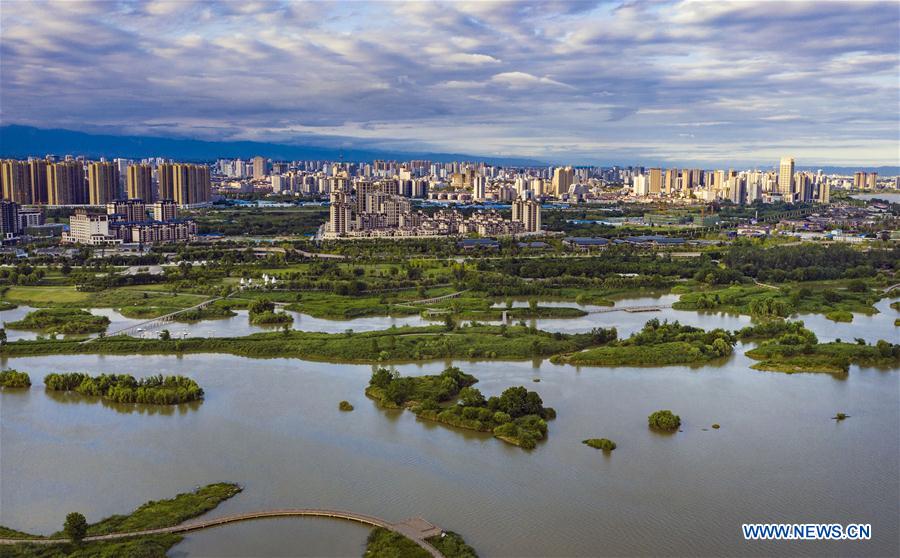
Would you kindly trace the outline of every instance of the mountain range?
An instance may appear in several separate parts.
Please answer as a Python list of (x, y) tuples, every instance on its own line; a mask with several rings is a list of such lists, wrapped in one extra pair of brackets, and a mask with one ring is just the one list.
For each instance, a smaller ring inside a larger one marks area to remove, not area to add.
[[(210, 161), (220, 158), (239, 158), (248, 159), (258, 155), (276, 160), (340, 160), (361, 162), (376, 160), (407, 160), (420, 159), (440, 162), (459, 161), (483, 161), (490, 164), (508, 166), (548, 166), (548, 162), (527, 158), (482, 156), (456, 153), (414, 152), (358, 148), (343, 148), (317, 145), (244, 141), (212, 141), (152, 136), (94, 134), (64, 129), (45, 129), (19, 125), (0, 125), (0, 157), (21, 158), (50, 154), (61, 155), (72, 154), (92, 158), (101, 157), (114, 158), (118, 157), (138, 159), (152, 157), (160, 157), (186, 161)], [(900, 175), (900, 166), (856, 167), (804, 164), (798, 170), (821, 170), (828, 174), (851, 174), (856, 171), (876, 172), (882, 176)], [(754, 168), (774, 168), (772, 162), (764, 162)], [(673, 165), (680, 167), (697, 167), (696, 163)], [(612, 166), (609, 162), (601, 166)]]

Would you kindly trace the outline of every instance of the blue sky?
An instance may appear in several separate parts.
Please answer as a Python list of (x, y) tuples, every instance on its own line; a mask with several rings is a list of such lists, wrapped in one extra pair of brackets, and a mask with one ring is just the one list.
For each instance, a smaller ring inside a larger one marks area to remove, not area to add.
[(3, 2), (0, 23), (0, 122), (92, 132), (155, 135), (213, 140), (252, 140), (411, 151), (461, 152), (490, 156), (519, 156), (572, 163), (735, 164), (774, 163), (781, 155), (793, 155), (799, 164), (900, 165), (900, 3), (780, 2), (325, 2), (198, 2), (180, 0), (138, 3), (105, 1)]

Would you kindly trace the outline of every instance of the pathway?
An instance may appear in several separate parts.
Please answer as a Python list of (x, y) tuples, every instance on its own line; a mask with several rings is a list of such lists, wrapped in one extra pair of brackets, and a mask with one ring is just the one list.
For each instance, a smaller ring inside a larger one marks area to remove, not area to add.
[[(391, 523), (377, 517), (347, 511), (323, 509), (277, 509), (224, 516), (206, 520), (187, 522), (171, 527), (85, 537), (84, 541), (102, 541), (170, 533), (183, 533), (210, 528), (232, 523), (269, 518), (298, 517), (322, 517), (346, 520), (387, 529), (410, 539), (436, 558), (443, 558), (442, 554), (425, 540), (430, 537), (442, 535), (443, 530), (421, 518), (411, 518), (398, 523)], [(68, 542), (68, 539), (57, 538), (51, 539), (0, 539), (0, 545), (6, 545), (23, 543), (44, 544), (56, 544)]]

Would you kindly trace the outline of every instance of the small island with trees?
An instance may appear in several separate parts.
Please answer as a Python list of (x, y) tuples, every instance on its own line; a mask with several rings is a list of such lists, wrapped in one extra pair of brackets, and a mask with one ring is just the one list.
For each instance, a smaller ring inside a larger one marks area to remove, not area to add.
[(493, 396), (486, 399), (478, 389), (473, 387), (478, 379), (454, 367), (447, 368), (441, 374), (412, 377), (403, 377), (388, 368), (380, 367), (373, 372), (366, 394), (385, 408), (407, 408), (421, 418), (463, 428), (491, 433), (499, 439), (526, 449), (533, 449), (547, 434), (547, 421), (556, 417), (555, 409), (544, 407), (540, 395), (521, 386), (508, 388), (499, 396)]
[(893, 367), (900, 365), (900, 344), (893, 344), (882, 339), (873, 344), (867, 344), (863, 339), (858, 339), (853, 343), (839, 341), (820, 343), (813, 332), (805, 328), (802, 321), (771, 320), (757, 325), (744, 328), (737, 333), (741, 339), (761, 341), (758, 346), (746, 352), (746, 356), (759, 361), (751, 367), (758, 370), (774, 371), (787, 373), (810, 372), (820, 372), (841, 375), (847, 373), (851, 364), (866, 366)]
[(161, 405), (173, 405), (201, 400), (204, 395), (202, 388), (192, 379), (181, 376), (166, 376), (158, 375), (137, 379), (130, 375), (122, 374), (104, 374), (94, 377), (81, 373), (50, 373), (43, 379), (46, 389), (52, 391), (70, 391), (89, 396), (96, 396), (117, 403), (123, 403)]
[(551, 362), (593, 366), (653, 366), (697, 364), (731, 355), (736, 339), (730, 332), (722, 329), (716, 329), (709, 331), (675, 322), (661, 321), (653, 318), (647, 322), (642, 329), (624, 340), (614, 341), (614, 336), (607, 345), (569, 354), (554, 356)]
[(46, 333), (55, 333), (67, 335), (95, 333), (105, 332), (110, 323), (109, 317), (103, 316), (98, 316), (82, 309), (61, 307), (63, 308), (45, 308), (29, 312), (23, 319), (7, 323), (6, 327), (12, 329), (40, 331)]
[(615, 442), (609, 439), (605, 438), (592, 438), (581, 441), (586, 445), (595, 449), (602, 450), (605, 452), (609, 452), (615, 450), (617, 446)]
[(669, 410), (659, 410), (648, 416), (648, 424), (651, 429), (667, 432), (672, 432), (676, 431), (680, 428), (681, 424), (680, 416), (674, 414)]
[(31, 381), (30, 376), (26, 373), (11, 369), (0, 371), (0, 388), (7, 389), (18, 389), (29, 388), (31, 385)]

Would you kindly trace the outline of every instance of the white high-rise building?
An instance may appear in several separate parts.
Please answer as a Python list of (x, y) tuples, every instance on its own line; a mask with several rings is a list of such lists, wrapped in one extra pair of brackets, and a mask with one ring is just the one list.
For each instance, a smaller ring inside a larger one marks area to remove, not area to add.
[(793, 158), (789, 157), (783, 157), (780, 161), (778, 179), (778, 189), (784, 200), (792, 200), (794, 191), (793, 189), (794, 169), (795, 163)]

